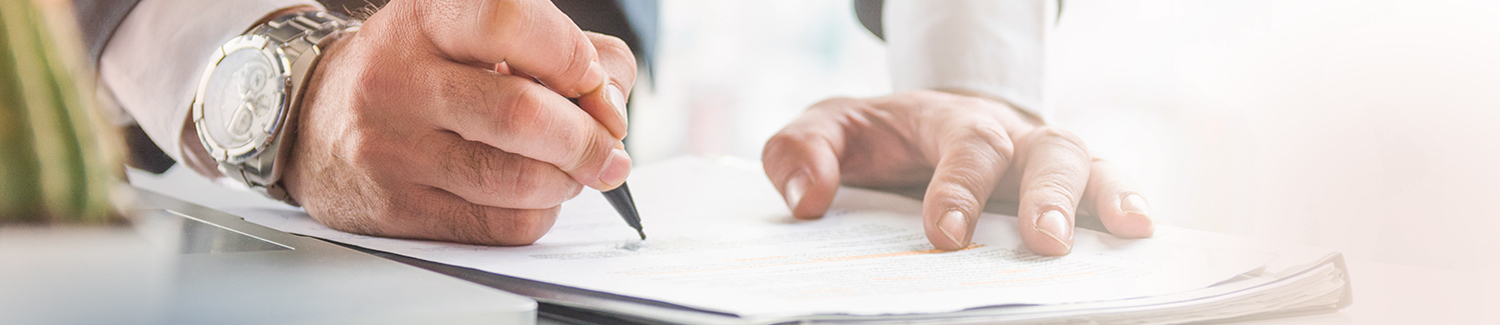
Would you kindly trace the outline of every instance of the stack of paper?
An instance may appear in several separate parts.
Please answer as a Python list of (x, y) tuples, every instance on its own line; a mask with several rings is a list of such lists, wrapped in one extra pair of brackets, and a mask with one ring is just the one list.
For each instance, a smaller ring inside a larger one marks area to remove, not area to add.
[[(1020, 243), (1015, 217), (983, 214), (971, 248), (953, 252), (935, 251), (921, 231), (920, 202), (891, 194), (851, 188), (842, 188), (832, 210), (822, 220), (794, 220), (757, 166), (722, 159), (682, 158), (638, 169), (630, 180), (650, 240), (640, 241), (597, 192), (590, 191), (566, 203), (555, 227), (533, 246), (493, 247), (361, 236), (330, 230), (295, 210), (234, 211), (248, 220), (278, 229), (434, 262), (524, 279), (511, 290), (537, 297), (539, 301), (637, 319), (679, 323), (882, 322), (1081, 321), (1103, 323), (1155, 323), (1236, 318), (1275, 312), (1331, 311), (1349, 303), (1347, 279), (1337, 253), (1165, 226), (1150, 239), (1123, 239), (1088, 229), (1077, 230), (1073, 253), (1062, 258), (1033, 255)], [(527, 282), (556, 285), (600, 294), (543, 294), (527, 288)]]

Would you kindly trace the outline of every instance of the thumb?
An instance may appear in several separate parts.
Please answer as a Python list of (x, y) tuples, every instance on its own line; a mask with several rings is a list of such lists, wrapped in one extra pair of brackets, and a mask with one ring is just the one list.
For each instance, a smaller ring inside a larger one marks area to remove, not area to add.
[(820, 116), (827, 113), (813, 108), (772, 137), (763, 148), (762, 164), (768, 178), (783, 196), (794, 217), (805, 219), (820, 218), (829, 209), (840, 182), (840, 161), (845, 145), (842, 127), (828, 118)]

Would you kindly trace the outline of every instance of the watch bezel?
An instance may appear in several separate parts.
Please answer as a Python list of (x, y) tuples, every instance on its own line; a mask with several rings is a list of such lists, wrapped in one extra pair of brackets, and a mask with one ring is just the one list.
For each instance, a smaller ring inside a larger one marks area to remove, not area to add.
[[(263, 152), (277, 139), (276, 135), (284, 125), (294, 92), (290, 68), (291, 64), (280, 44), (263, 35), (249, 34), (236, 37), (227, 42), (213, 53), (203, 74), (192, 107), (193, 120), (200, 140), (211, 157), (220, 162), (236, 164), (250, 160)], [(252, 130), (251, 140), (242, 145), (234, 147), (224, 147), (215, 140), (208, 131), (208, 124), (204, 123), (206, 98), (208, 85), (219, 65), (229, 54), (246, 49), (256, 50), (266, 57), (274, 66), (276, 77), (281, 79), (282, 88), (280, 101), (275, 113), (275, 122), (269, 124), (267, 129)]]

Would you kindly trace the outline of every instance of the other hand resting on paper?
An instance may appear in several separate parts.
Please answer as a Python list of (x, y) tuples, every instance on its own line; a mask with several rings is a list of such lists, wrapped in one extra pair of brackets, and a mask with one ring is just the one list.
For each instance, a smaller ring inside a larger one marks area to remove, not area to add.
[(1148, 237), (1155, 231), (1146, 203), (1123, 172), (1108, 162), (1092, 157), (1082, 140), (1066, 130), (1042, 124), (1039, 120), (998, 100), (933, 91), (914, 91), (867, 99), (833, 98), (817, 103), (767, 142), (763, 154), (763, 168), (798, 218), (818, 218), (828, 210), (839, 184), (875, 188), (904, 188), (925, 186), (922, 221), (929, 241), (938, 249), (955, 250), (968, 246), (987, 198), (1018, 203), (1021, 237), (1031, 251), (1044, 255), (1067, 255), (1071, 249), (1075, 213), (1079, 208), (1094, 212), (1112, 234), (1125, 237)]
[[(621, 150), (626, 128), (624, 105), (637, 71), (633, 56), (623, 40), (582, 31), (550, 2), (537, 0), (431, 1), (397, 1), (391, 2), (367, 20), (360, 32), (331, 45), (313, 75), (300, 111), (298, 133), (285, 181), (289, 191), (314, 219), (334, 229), (367, 235), (438, 240), (491, 245), (522, 245), (534, 242), (550, 229), (564, 201), (578, 195), (583, 185), (606, 191), (619, 186), (630, 172), (630, 158)], [(579, 98), (576, 106), (567, 97)]]

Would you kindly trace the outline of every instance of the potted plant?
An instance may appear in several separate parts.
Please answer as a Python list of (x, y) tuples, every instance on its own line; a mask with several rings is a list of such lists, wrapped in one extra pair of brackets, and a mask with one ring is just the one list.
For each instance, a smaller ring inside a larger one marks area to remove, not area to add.
[(94, 102), (93, 72), (87, 71), (69, 2), (60, 0), (0, 0), (0, 323), (151, 323), (161, 316), (173, 253), (142, 234), (120, 206), (123, 166), (119, 158), (121, 147), (116, 129), (105, 122)]

